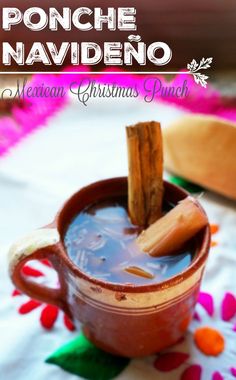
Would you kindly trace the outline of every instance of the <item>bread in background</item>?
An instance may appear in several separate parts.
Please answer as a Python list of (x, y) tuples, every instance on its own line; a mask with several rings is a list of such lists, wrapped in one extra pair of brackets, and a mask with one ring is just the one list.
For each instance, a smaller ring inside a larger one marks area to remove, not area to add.
[(163, 130), (164, 152), (164, 164), (166, 169), (175, 174), (204, 187), (236, 200), (236, 124), (230, 122), (216, 117), (201, 115), (186, 115), (170, 125)]

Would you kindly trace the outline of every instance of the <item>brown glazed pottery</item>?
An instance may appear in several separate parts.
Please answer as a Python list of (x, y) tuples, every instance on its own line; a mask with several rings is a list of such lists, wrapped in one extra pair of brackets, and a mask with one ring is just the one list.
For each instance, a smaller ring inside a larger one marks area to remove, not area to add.
[[(196, 237), (196, 255), (190, 266), (179, 274), (163, 282), (149, 285), (119, 285), (96, 279), (82, 272), (68, 257), (63, 241), (66, 230), (71, 220), (75, 216), (88, 205), (96, 201), (104, 200), (116, 196), (127, 195), (127, 178), (123, 177), (105, 180), (92, 184), (80, 190), (69, 199), (57, 215), (54, 222), (48, 226), (38, 230), (14, 244), (10, 249), (9, 256), (9, 265), (10, 275), (17, 288), (31, 297), (47, 303), (56, 305), (70, 315), (78, 326), (82, 323), (83, 333), (96, 345), (107, 352), (129, 357), (139, 357), (155, 353), (177, 342), (186, 330), (193, 314), (205, 265), (209, 250), (210, 238), (210, 230), (208, 225)], [(48, 258), (58, 274), (60, 286), (58, 289), (52, 289), (35, 283), (24, 277), (21, 269), (28, 260)], [(183, 199), (188, 195), (184, 190), (165, 181), (165, 200), (174, 204)]]

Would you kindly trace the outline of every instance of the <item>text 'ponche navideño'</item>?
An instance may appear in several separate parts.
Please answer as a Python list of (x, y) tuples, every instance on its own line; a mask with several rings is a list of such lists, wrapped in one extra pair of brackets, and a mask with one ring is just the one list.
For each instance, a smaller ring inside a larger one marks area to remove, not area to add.
[(124, 31), (132, 33), (128, 37), (128, 41), (124, 42), (105, 42), (101, 45), (96, 42), (86, 41), (80, 42), (70, 41), (66, 41), (57, 46), (54, 42), (50, 41), (44, 43), (38, 42), (41, 38), (37, 38), (37, 42), (33, 42), (31, 48), (26, 50), (24, 43), (20, 41), (15, 43), (15, 46), (6, 41), (2, 43), (2, 64), (7, 66), (11, 65), (13, 61), (19, 65), (33, 65), (36, 63), (42, 63), (45, 65), (62, 65), (68, 56), (72, 65), (95, 65), (103, 61), (105, 65), (119, 66), (124, 65), (133, 65), (134, 61), (140, 65), (145, 66), (148, 60), (154, 65), (159, 66), (166, 65), (172, 59), (172, 52), (169, 46), (164, 42), (154, 42), (149, 45), (142, 41), (141, 36), (133, 33), (137, 31), (136, 18), (136, 10), (134, 7), (124, 8), (117, 8), (109, 7), (105, 13), (100, 7), (92, 8), (82, 7), (78, 8), (73, 11), (68, 7), (63, 7), (60, 11), (53, 7), (49, 8), (48, 12), (39, 7), (32, 7), (22, 12), (19, 8), (7, 7), (2, 8), (2, 30), (10, 32), (15, 32), (16, 25), (23, 23), (29, 31), (39, 32), (47, 28), (51, 31), (57, 31), (59, 27), (69, 32), (73, 28), (83, 32), (94, 30), (98, 32), (106, 28), (110, 31)]

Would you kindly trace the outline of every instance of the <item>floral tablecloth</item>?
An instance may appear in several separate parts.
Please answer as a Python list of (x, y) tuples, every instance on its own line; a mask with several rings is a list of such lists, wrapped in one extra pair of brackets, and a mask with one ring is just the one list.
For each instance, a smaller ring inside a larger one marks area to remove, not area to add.
[[(58, 366), (47, 363), (44, 361), (63, 345), (77, 338), (79, 332), (75, 330), (72, 322), (60, 311), (54, 307), (36, 302), (15, 290), (8, 277), (7, 268), (7, 250), (12, 241), (38, 227), (46, 224), (52, 220), (55, 213), (63, 201), (81, 186), (102, 178), (127, 175), (126, 151), (124, 125), (148, 119), (161, 120), (164, 126), (184, 112), (170, 106), (157, 104), (145, 104), (136, 100), (115, 101), (102, 99), (94, 101), (87, 108), (72, 101), (65, 108), (47, 122), (47, 127), (39, 130), (24, 140), (0, 161), (0, 350), (0, 380), (15, 380), (78, 379), (77, 375), (65, 371)], [(206, 209), (212, 226), (213, 238), (211, 251), (195, 315), (187, 334), (177, 345), (157, 355), (143, 359), (135, 359), (123, 365), (116, 379), (206, 380), (236, 379), (236, 236), (235, 232), (236, 220), (236, 204), (206, 191), (201, 198), (201, 202)], [(24, 270), (26, 275), (40, 282), (54, 281), (55, 274), (50, 266), (45, 262), (28, 264)], [(96, 363), (91, 362), (87, 365), (96, 367)]]

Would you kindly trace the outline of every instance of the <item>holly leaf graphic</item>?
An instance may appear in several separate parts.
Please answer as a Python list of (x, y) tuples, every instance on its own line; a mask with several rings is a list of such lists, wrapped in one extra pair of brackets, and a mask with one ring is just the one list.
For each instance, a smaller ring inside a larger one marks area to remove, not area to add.
[(203, 74), (199, 73), (194, 73), (193, 76), (194, 74), (194, 79), (196, 83), (201, 85), (202, 87), (206, 88), (207, 84), (207, 81), (206, 81), (209, 77)]
[(196, 83), (201, 85), (202, 87), (206, 88), (207, 84), (207, 80), (209, 77), (199, 72), (202, 69), (206, 69), (210, 67), (213, 60), (213, 58), (211, 57), (205, 58), (203, 57), (200, 62), (199, 65), (194, 58), (189, 65), (188, 63), (187, 66), (187, 67), (189, 71), (188, 73), (193, 75)]
[(198, 64), (195, 59), (193, 59), (190, 64), (187, 65), (188, 70), (191, 72), (195, 71), (198, 67)]
[(208, 58), (202, 58), (201, 62), (200, 60), (199, 70), (201, 67), (201, 69), (205, 69), (209, 68), (211, 63), (212, 63), (213, 59), (214, 58), (210, 57)]

